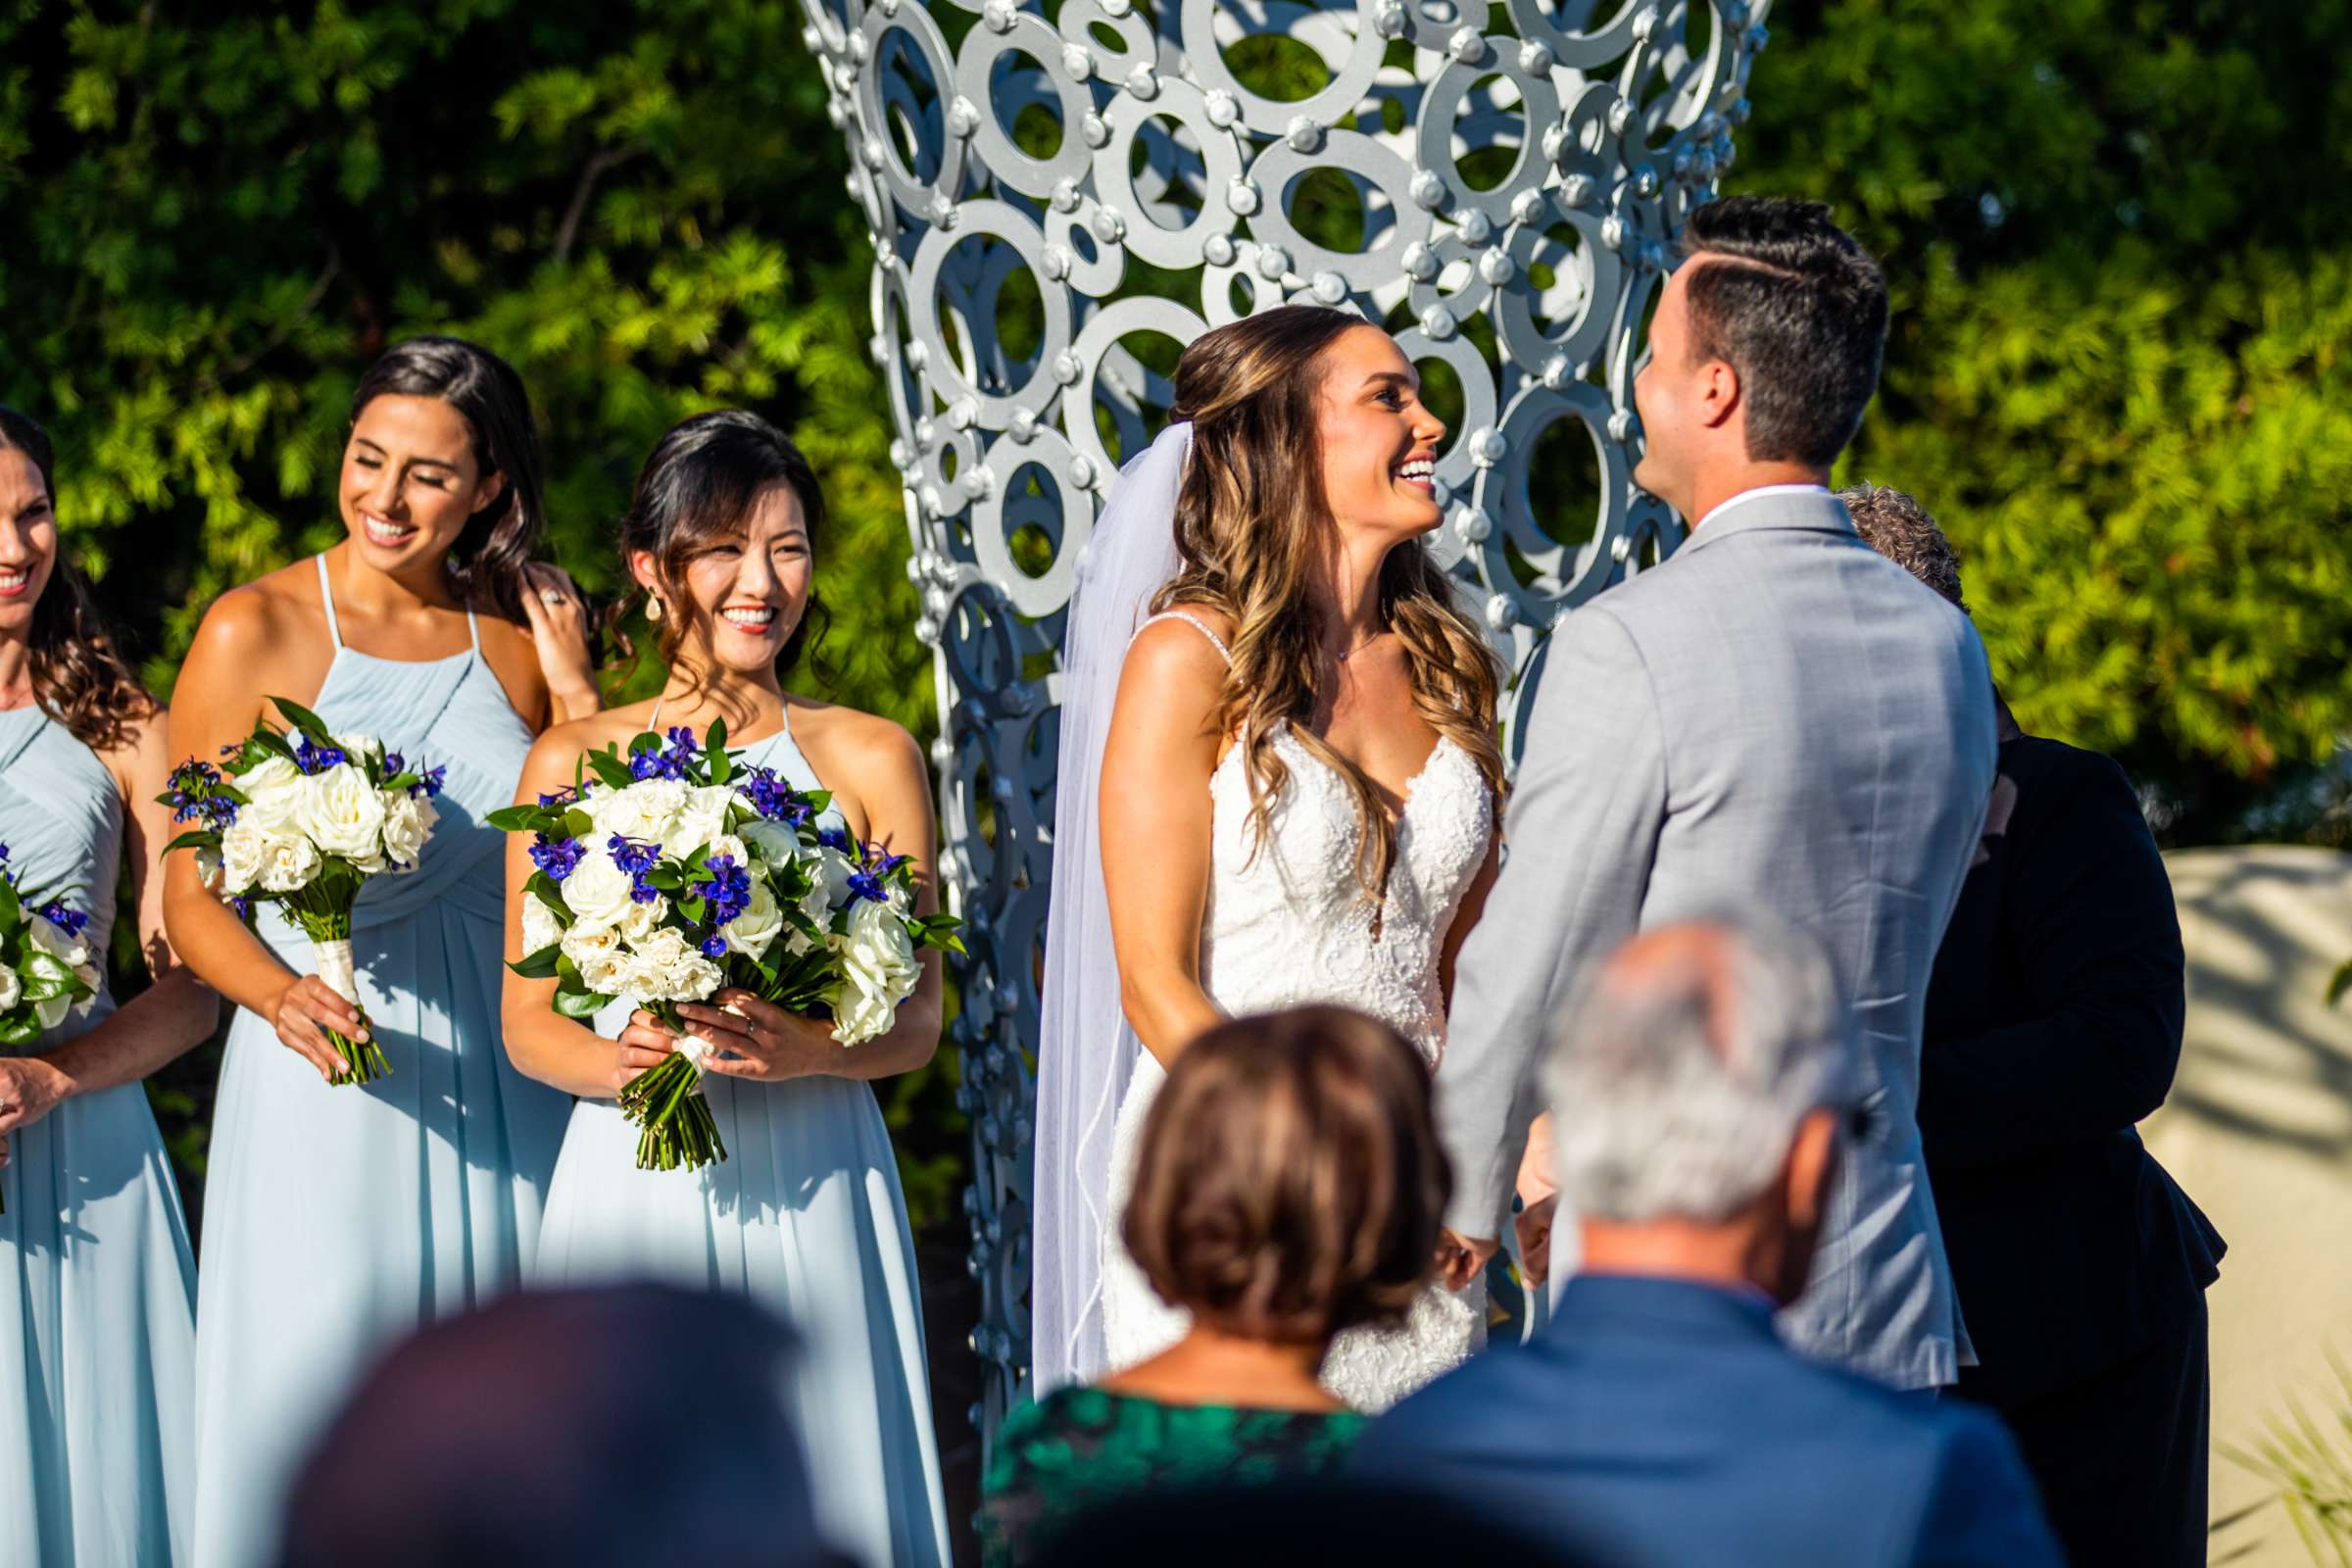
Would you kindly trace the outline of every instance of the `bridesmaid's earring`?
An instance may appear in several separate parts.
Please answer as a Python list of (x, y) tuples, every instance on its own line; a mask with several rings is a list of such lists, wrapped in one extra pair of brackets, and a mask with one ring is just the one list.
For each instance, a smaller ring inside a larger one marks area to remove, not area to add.
[(657, 623), (662, 619), (662, 606), (659, 596), (649, 596), (645, 612), (647, 620), (651, 623)]

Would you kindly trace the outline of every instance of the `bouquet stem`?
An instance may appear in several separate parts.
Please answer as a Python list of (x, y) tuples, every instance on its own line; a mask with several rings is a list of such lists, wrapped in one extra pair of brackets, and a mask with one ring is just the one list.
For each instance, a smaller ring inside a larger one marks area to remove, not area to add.
[(622, 1088), (617, 1102), (630, 1122), (641, 1129), (636, 1162), (639, 1169), (697, 1169), (728, 1156), (708, 1103), (701, 1092), (701, 1072), (687, 1046), (689, 1036), (680, 1049)]
[[(319, 978), (358, 1011), (365, 1031), (369, 1021), (359, 995), (350, 937), (350, 914), (347, 910), (336, 914), (300, 914), (297, 919), (313, 943), (315, 960)], [(344, 1061), (344, 1069), (333, 1081), (337, 1084), (367, 1084), (390, 1075), (391, 1069), (369, 1030), (366, 1041), (354, 1041), (331, 1029), (324, 1032)]]

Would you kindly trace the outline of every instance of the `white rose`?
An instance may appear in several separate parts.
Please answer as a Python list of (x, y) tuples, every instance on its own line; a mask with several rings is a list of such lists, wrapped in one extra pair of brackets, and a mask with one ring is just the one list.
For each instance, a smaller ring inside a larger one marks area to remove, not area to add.
[(833, 912), (849, 901), (850, 879), (856, 869), (855, 864), (846, 855), (828, 846), (818, 846), (802, 858), (813, 877), (813, 886), (801, 902), (802, 911), (821, 927), (829, 930)]
[(323, 856), (339, 857), (357, 862), (377, 860), (381, 858), (385, 813), (382, 799), (362, 770), (347, 761), (310, 778), (296, 808), (295, 823)]
[(599, 928), (617, 928), (631, 908), (632, 880), (601, 846), (590, 846), (563, 885), (564, 898), (579, 923)]
[(237, 821), (267, 832), (283, 832), (290, 829), (306, 777), (288, 759), (272, 756), (229, 781), (248, 801), (238, 811)]
[(414, 869), (419, 861), (422, 849), (438, 822), (438, 810), (429, 799), (411, 795), (406, 791), (380, 792), (384, 807), (382, 836), (384, 852), (390, 860), (403, 868)]
[(258, 882), (262, 874), (269, 838), (263, 827), (246, 813), (240, 813), (240, 817), (223, 831), (220, 853), (222, 884), (217, 891), (228, 895), (243, 895)]
[(616, 924), (621, 937), (632, 946), (641, 947), (662, 925), (670, 911), (667, 899), (658, 896), (652, 903), (631, 903)]
[(664, 853), (681, 858), (724, 836), (728, 805), (734, 800), (734, 786), (697, 786), (685, 791), (684, 806), (662, 838)]
[(888, 1032), (894, 1021), (898, 1004), (912, 992), (921, 975), (906, 929), (886, 904), (860, 900), (851, 914), (848, 932), (831, 944), (842, 960), (843, 984), (834, 1005), (836, 1017), (835, 1039), (845, 1046), (854, 1046)]
[(0, 964), (0, 1011), (5, 1011), (17, 1005), (22, 996), (23, 987), (19, 976), (15, 970), (4, 964)]
[(787, 864), (800, 857), (801, 849), (798, 832), (787, 824), (762, 818), (755, 818), (742, 825), (741, 836), (762, 860), (772, 864)]
[(688, 944), (683, 934), (671, 928), (654, 932), (635, 952), (627, 964), (627, 993), (645, 1001), (702, 1001), (717, 990), (724, 977), (718, 966)]
[(223, 872), (223, 859), (220, 850), (204, 844), (194, 850), (196, 871), (200, 879), (200, 885), (208, 891), (217, 894), (220, 892)]
[(721, 929), (720, 934), (734, 951), (758, 960), (774, 941), (783, 924), (782, 908), (764, 878), (755, 877), (748, 906)]
[(561, 943), (564, 933), (560, 918), (549, 905), (535, 894), (526, 895), (521, 914), (521, 936), (522, 952), (525, 957)]
[(617, 933), (612, 929), (575, 924), (564, 933), (560, 944), (564, 956), (570, 960), (588, 988), (599, 995), (615, 996), (622, 994), (627, 977), (628, 956)]
[(44, 915), (33, 912), (25, 927), (25, 937), (44, 953), (57, 959), (69, 969), (79, 969), (91, 963), (91, 949), (85, 937), (77, 937)]
[(308, 836), (292, 835), (266, 835), (263, 840), (262, 860), (259, 881), (265, 891), (272, 893), (292, 892), (305, 887), (318, 875), (324, 864), (318, 848)]
[(331, 736), (333, 745), (354, 759), (364, 758), (380, 761), (384, 755), (383, 743), (376, 737), (363, 733)]
[(598, 795), (589, 803), (588, 811), (595, 828), (595, 844), (600, 850), (614, 833), (634, 841), (663, 843), (688, 802), (687, 785), (674, 779), (651, 779)]
[(43, 1029), (55, 1029), (63, 1022), (74, 1007), (69, 998), (61, 995), (34, 1004), (35, 1016)]

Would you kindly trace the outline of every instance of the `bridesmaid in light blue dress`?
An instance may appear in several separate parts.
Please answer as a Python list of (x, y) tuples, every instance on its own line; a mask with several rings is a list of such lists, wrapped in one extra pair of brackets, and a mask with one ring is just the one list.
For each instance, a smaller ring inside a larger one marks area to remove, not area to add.
[[(931, 1059), (940, 1032), (939, 971), (933, 955), (920, 987), (887, 1036), (845, 1052), (822, 1025), (733, 991), (718, 994), (744, 1015), (699, 1006), (686, 1012), (718, 1048), (704, 1088), (730, 1158), (700, 1171), (635, 1169), (636, 1135), (612, 1101), (620, 1086), (669, 1054), (672, 1038), (648, 1015), (618, 1003), (590, 1029), (552, 1011), (553, 982), (506, 978), (507, 1046), (522, 1071), (578, 1097), (551, 1192), (533, 1277), (550, 1284), (649, 1277), (752, 1296), (790, 1320), (807, 1344), (785, 1395), (807, 1445), (819, 1521), (835, 1544), (875, 1568), (924, 1568), (949, 1561), (913, 1258), (893, 1151), (868, 1080), (911, 1070)], [(701, 735), (722, 717), (749, 761), (774, 767), (795, 787), (831, 793), (835, 824), (913, 858), (923, 877), (918, 908), (931, 911), (935, 827), (922, 755), (905, 729), (872, 715), (785, 694), (780, 683), (806, 634), (821, 497), (810, 466), (779, 431), (747, 413), (723, 412), (693, 417), (662, 439), (645, 468), (621, 539), (624, 564), (648, 593), (670, 674), (661, 699), (551, 730), (533, 750), (517, 799), (570, 784), (578, 755), (657, 727), (681, 726)], [(522, 887), (534, 869), (526, 841), (510, 849), (508, 954), (520, 956)]]
[(162, 714), (99, 628), (80, 579), (59, 551), (49, 441), (27, 418), (0, 408), (0, 840), (19, 889), (46, 893), (88, 917), (80, 934), (102, 968), (124, 855), (128, 853), (139, 945), (157, 981), (120, 1009), (103, 988), (86, 1015), (69, 1017), (31, 1044), (0, 1051), (0, 1563), (135, 1568), (183, 1562), (192, 1494), (193, 1260), (173, 1178), (139, 1080), (205, 1038), (216, 1024), (219, 999), (173, 958), (163, 937), (160, 878), (148, 875), (155, 848), (172, 833), (169, 811), (154, 803), (170, 772)]
[(271, 907), (248, 930), (199, 884), (187, 854), (169, 857), (168, 918), (189, 962), (240, 1005), (227, 1044), (213, 1132), (198, 1305), (194, 1560), (199, 1568), (246, 1568), (270, 1557), (288, 1482), (304, 1451), (372, 1356), (410, 1331), (516, 1284), (528, 1262), (568, 1107), (563, 1097), (514, 1073), (500, 1048), (498, 1016), (503, 837), (482, 819), (509, 800), (536, 729), (596, 707), (576, 590), (527, 558), (539, 523), (538, 456), (525, 396), (513, 370), (478, 347), (423, 338), (395, 348), (360, 385), (338, 491), (347, 540), (221, 598), (209, 612), (181, 676), (173, 717), (173, 753), (208, 758), (248, 731), (272, 695), (306, 703), (337, 733), (371, 735), (415, 764), (444, 770), (438, 823), (415, 872), (370, 880), (355, 908), (353, 943), (361, 994), (390, 1075), (363, 1086), (329, 1082), (338, 1063), (319, 1027), (356, 1028), (346, 1004), (315, 976), (308, 940)]

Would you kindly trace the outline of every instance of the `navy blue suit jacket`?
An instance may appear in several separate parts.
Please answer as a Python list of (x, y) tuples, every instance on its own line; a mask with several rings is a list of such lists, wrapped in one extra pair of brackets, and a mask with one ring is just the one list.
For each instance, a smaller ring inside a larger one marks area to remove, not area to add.
[(1749, 1568), (2056, 1568), (2062, 1560), (2012, 1441), (1994, 1417), (1966, 1405), (1906, 1394), (1800, 1358), (1779, 1341), (1765, 1300), (1691, 1283), (1615, 1276), (1579, 1276), (1566, 1284), (1556, 1315), (1534, 1344), (1478, 1357), (1371, 1425), (1353, 1455), (1358, 1475), (1435, 1494), (1493, 1515), (1576, 1560), (1611, 1568), (1665, 1568), (1737, 1563)]

